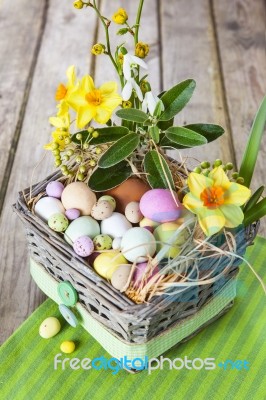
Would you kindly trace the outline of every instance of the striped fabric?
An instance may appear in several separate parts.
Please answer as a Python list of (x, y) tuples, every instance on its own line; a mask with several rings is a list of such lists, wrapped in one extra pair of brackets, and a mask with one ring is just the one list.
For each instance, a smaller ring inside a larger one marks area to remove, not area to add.
[[(9, 339), (0, 349), (0, 398), (6, 400), (79, 399), (123, 399), (186, 399), (237, 400), (248, 399), (261, 400), (266, 399), (265, 357), (266, 353), (265, 298), (263, 290), (246, 265), (242, 265), (238, 285), (238, 296), (235, 306), (224, 316), (205, 329), (190, 341), (168, 351), (164, 356), (172, 360), (186, 357), (191, 360), (198, 358), (214, 358), (216, 366), (214, 370), (192, 369), (169, 370), (167, 361), (163, 370), (155, 370), (149, 374), (146, 370), (134, 376), (122, 370), (116, 375), (112, 375), (112, 371), (82, 370), (84, 369), (72, 370), (67, 363), (64, 371), (59, 364), (58, 370), (54, 370), (54, 356), (60, 352), (59, 346), (63, 340), (74, 340), (77, 344), (77, 350), (69, 356), (65, 355), (61, 358), (94, 358), (105, 356), (108, 360), (109, 356), (87, 332), (80, 327), (75, 329), (63, 323), (63, 328), (57, 336), (48, 340), (41, 339), (38, 334), (38, 328), (43, 319), (49, 316), (56, 316), (60, 318), (57, 306), (50, 299), (42, 304)], [(265, 277), (266, 265), (266, 239), (257, 238), (255, 246), (249, 248), (247, 255), (249, 260), (259, 274)], [(233, 361), (242, 360), (248, 362), (248, 369), (239, 370), (230, 368), (230, 362), (225, 369), (224, 362), (229, 359)]]

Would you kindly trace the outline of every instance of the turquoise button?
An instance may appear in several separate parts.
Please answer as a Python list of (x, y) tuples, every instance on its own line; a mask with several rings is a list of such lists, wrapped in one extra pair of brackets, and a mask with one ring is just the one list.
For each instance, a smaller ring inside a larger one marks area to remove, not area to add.
[(78, 299), (78, 295), (77, 292), (70, 282), (66, 281), (59, 283), (58, 287), (57, 288), (58, 294), (60, 298), (64, 305), (69, 306), (73, 306), (77, 303)]
[(60, 304), (59, 307), (60, 312), (64, 318), (72, 327), (76, 327), (78, 325), (78, 321), (75, 315), (66, 305), (62, 304)]

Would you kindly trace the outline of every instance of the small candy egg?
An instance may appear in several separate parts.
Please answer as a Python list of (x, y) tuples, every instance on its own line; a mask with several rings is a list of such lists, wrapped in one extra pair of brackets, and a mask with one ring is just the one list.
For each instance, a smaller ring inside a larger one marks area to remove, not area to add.
[(131, 202), (126, 206), (125, 211), (125, 215), (128, 220), (132, 223), (139, 223), (143, 217), (143, 216), (141, 212), (140, 213), (139, 202)]
[(98, 200), (99, 202), (102, 201), (107, 201), (112, 205), (113, 209), (113, 211), (115, 210), (116, 206), (116, 201), (113, 197), (108, 195), (103, 195), (105, 196), (101, 196)]
[(99, 234), (100, 234), (100, 227), (97, 221), (92, 218), (93, 217), (87, 216), (83, 216), (78, 218), (71, 222), (64, 235), (64, 240), (65, 238), (66, 242), (72, 245), (75, 240), (82, 236), (88, 236), (92, 239)]
[(80, 211), (77, 209), (71, 208), (73, 209), (70, 209), (66, 210), (65, 214), (68, 219), (69, 220), (71, 221), (76, 219), (80, 217)]
[(147, 262), (144, 262), (142, 263), (137, 264), (133, 274), (132, 281), (133, 285), (138, 288), (139, 288), (142, 281), (143, 280), (145, 285), (154, 275), (156, 275), (159, 271), (159, 269), (157, 265), (151, 272), (150, 266), (149, 268)]
[(91, 212), (91, 216), (97, 220), (103, 220), (110, 217), (113, 213), (113, 206), (110, 202), (103, 200), (102, 201), (98, 201), (92, 208)]
[(48, 339), (54, 336), (60, 331), (61, 327), (60, 321), (57, 318), (53, 317), (48, 317), (42, 322), (39, 328), (39, 333), (42, 338), (47, 339)]
[(112, 248), (115, 250), (120, 250), (121, 245), (122, 237), (116, 237), (118, 238), (114, 238), (112, 244)]
[(52, 197), (42, 197), (36, 204), (34, 210), (36, 215), (46, 222), (48, 222), (49, 218), (54, 214), (60, 213), (64, 214), (65, 213), (65, 209), (59, 199)]
[(132, 265), (130, 264), (125, 264), (121, 265), (116, 269), (111, 278), (111, 282), (112, 286), (121, 292), (124, 292), (127, 288), (129, 284), (129, 278), (131, 271)]
[[(157, 243), (157, 252), (158, 252), (165, 246), (167, 246), (168, 241), (170, 241), (173, 235), (180, 226), (179, 224), (171, 222), (167, 222), (169, 223), (164, 223), (158, 226), (154, 231), (154, 236), (156, 240), (157, 241), (161, 243)], [(178, 256), (180, 252), (180, 247), (184, 244), (187, 239), (189, 234), (187, 229), (183, 229), (178, 236), (172, 245), (168, 245), (169, 249), (165, 255), (165, 257), (167, 257), (174, 258)]]
[(114, 213), (108, 218), (107, 218), (101, 222), (101, 232), (102, 234), (106, 234), (114, 238), (118, 237), (122, 237), (126, 231), (132, 227), (131, 223), (128, 221), (124, 215), (116, 212), (112, 212)]
[(67, 185), (62, 193), (61, 200), (66, 210), (67, 209), (75, 208), (80, 210), (81, 214), (86, 216), (90, 215), (92, 207), (96, 202), (96, 196), (94, 192), (92, 192), (90, 188), (83, 182), (73, 182)]
[(57, 232), (64, 232), (67, 228), (69, 223), (67, 218), (66, 218), (64, 214), (58, 213), (56, 213), (51, 216), (48, 221), (48, 224), (51, 229)]
[(156, 249), (156, 245), (154, 236), (149, 231), (144, 228), (139, 227), (135, 227), (130, 229), (123, 235), (121, 243), (121, 251), (124, 256), (128, 261), (133, 262), (142, 262), (147, 261), (148, 255), (152, 257), (155, 253)]
[(82, 236), (80, 237), (74, 241), (73, 246), (75, 253), (82, 257), (88, 257), (94, 250), (94, 245), (92, 240), (87, 236)]
[(140, 209), (143, 215), (148, 218), (154, 221), (162, 223), (167, 222), (175, 221), (181, 215), (182, 207), (179, 201), (176, 193), (174, 194), (175, 198), (174, 199), (170, 190), (166, 189), (152, 189), (145, 193), (142, 197), (140, 201)]
[(62, 342), (60, 346), (60, 350), (64, 353), (69, 354), (74, 352), (75, 348), (75, 343), (72, 341), (66, 341)]
[(104, 278), (110, 280), (114, 272), (119, 266), (123, 264), (127, 264), (127, 260), (125, 258), (121, 253), (117, 252), (107, 252), (105, 253), (101, 253), (94, 261), (93, 266), (97, 273)]
[(64, 190), (64, 186), (62, 182), (54, 181), (51, 182), (50, 181), (46, 187), (46, 192), (48, 196), (60, 199), (63, 191)]
[(155, 221), (153, 221), (148, 218), (145, 217), (140, 221), (139, 226), (142, 227), (150, 227), (154, 229), (158, 226), (160, 225), (160, 223)]
[(108, 250), (112, 248), (112, 239), (110, 236), (106, 235), (97, 235), (93, 240), (95, 250)]

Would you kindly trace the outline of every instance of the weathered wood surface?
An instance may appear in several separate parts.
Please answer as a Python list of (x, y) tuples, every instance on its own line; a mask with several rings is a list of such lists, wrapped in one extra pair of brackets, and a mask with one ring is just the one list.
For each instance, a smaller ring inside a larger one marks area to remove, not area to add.
[[(96, 84), (114, 78), (111, 65), (103, 56), (96, 58), (90, 55), (90, 46), (102, 38), (102, 28), (96, 25), (92, 9), (78, 11), (73, 9), (70, 2), (63, 3), (58, 0), (43, 1), (34, 6), (21, 0), (14, 0), (12, 4), (16, 7), (16, 13), (9, 12), (7, 0), (0, 3), (0, 57), (1, 61), (0, 84), (0, 124), (1, 129), (0, 140), (1, 163), (0, 186), (4, 176), (8, 184), (6, 193), (2, 192), (4, 203), (0, 221), (0, 339), (2, 343), (45, 298), (32, 281), (29, 274), (26, 243), (21, 223), (13, 213), (10, 206), (16, 199), (17, 192), (30, 184), (33, 166), (43, 157), (42, 145), (48, 141), (51, 130), (47, 118), (54, 113), (54, 93), (57, 83), (64, 80), (67, 65), (76, 64), (81, 73), (95, 71)], [(226, 135), (213, 145), (190, 152), (190, 156), (212, 160), (217, 157), (239, 162), (246, 138), (254, 115), (265, 90), (265, 4), (263, 0), (252, 2), (248, 0), (190, 0), (176, 0), (166, 1), (146, 0), (140, 40), (151, 43), (151, 50), (149, 59), (150, 79), (155, 90), (161, 91), (180, 80), (192, 77), (197, 80), (197, 89), (191, 102), (178, 118), (180, 123), (209, 122), (222, 124), (226, 129)], [(132, 16), (138, 1), (115, 0), (101, 3), (108, 18), (122, 4)], [(43, 179), (52, 169), (52, 160), (48, 155), (35, 172), (34, 181)], [(264, 143), (256, 173), (256, 184), (264, 183), (265, 147)], [(11, 29), (8, 42), (4, 39), (7, 26)], [(6, 62), (9, 48), (13, 48), (13, 58), (10, 50), (10, 63)], [(7, 160), (11, 161), (6, 170)]]

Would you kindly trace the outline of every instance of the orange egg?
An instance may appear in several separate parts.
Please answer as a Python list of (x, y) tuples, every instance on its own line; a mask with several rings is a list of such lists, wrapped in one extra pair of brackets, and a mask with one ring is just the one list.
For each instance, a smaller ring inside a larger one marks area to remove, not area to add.
[(139, 202), (144, 193), (151, 189), (149, 185), (140, 179), (138, 178), (130, 178), (124, 182), (120, 185), (103, 193), (112, 196), (115, 198), (117, 204), (116, 211), (123, 213), (125, 212), (125, 209), (128, 203), (135, 201)]

